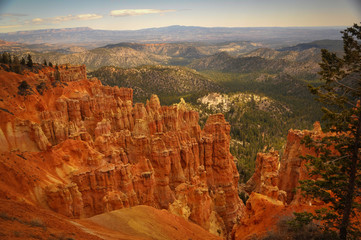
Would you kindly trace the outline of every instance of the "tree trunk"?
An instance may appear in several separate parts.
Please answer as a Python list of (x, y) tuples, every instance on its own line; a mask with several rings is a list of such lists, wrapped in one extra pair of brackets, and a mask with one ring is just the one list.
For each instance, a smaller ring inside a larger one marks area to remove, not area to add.
[(352, 159), (348, 185), (346, 201), (345, 202), (345, 207), (343, 212), (341, 225), (340, 228), (339, 236), (341, 240), (346, 240), (347, 238), (348, 231), (348, 227), (350, 220), (350, 216), (352, 211), (352, 207), (354, 195), (357, 167), (358, 158), (360, 143), (361, 121), (361, 110), (359, 110), (359, 115), (357, 121), (357, 126), (354, 143), (352, 154)]

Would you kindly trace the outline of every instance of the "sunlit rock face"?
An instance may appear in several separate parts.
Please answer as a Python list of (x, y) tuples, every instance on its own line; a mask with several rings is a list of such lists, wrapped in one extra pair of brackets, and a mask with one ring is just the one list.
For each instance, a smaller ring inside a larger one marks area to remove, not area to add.
[(300, 180), (310, 179), (306, 165), (307, 161), (300, 156), (316, 155), (314, 149), (308, 148), (302, 143), (302, 139), (306, 136), (308, 136), (315, 140), (319, 140), (331, 133), (323, 133), (319, 123), (315, 122), (313, 130), (289, 130), (287, 141), (284, 153), (281, 160), (278, 151), (271, 151), (268, 153), (257, 153), (256, 168), (254, 174), (242, 189), (249, 194), (249, 198), (246, 204), (246, 209), (243, 216), (234, 227), (231, 235), (233, 239), (251, 239), (256, 236), (268, 235), (268, 231), (273, 230), (277, 231), (277, 222), (286, 217), (292, 216), (293, 212), (312, 211), (325, 205), (318, 200), (302, 195), (298, 188)]
[[(237, 218), (241, 217), (245, 208), (238, 196), (238, 173), (232, 156), (229, 151), (230, 137), (230, 126), (221, 114), (210, 116), (203, 130), (198, 125), (198, 112), (188, 110), (181, 104), (174, 106), (161, 106), (158, 97), (154, 95), (144, 104), (132, 102), (133, 89), (103, 86), (97, 79), (86, 79), (85, 67), (71, 67), (59, 66), (59, 71), (52, 68), (43, 68), (37, 73), (28, 73), (20, 75), (0, 70), (0, 83), (7, 87), (1, 89), (0, 116), (0, 175), (7, 176), (0, 179), (0, 196), (29, 202), (45, 207), (69, 217), (87, 217), (117, 209), (140, 205), (147, 205), (172, 212), (198, 224), (211, 232), (223, 236), (230, 232)], [(31, 95), (23, 96), (17, 94), (17, 87), (23, 79), (27, 81), (34, 91)], [(41, 94), (35, 89), (41, 82), (45, 82), (46, 88)]]

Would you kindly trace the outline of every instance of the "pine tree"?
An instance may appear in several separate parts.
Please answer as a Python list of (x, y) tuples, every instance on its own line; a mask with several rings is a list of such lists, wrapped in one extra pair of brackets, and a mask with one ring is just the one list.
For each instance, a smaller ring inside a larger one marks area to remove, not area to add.
[(14, 72), (20, 74), (21, 72), (21, 67), (19, 59), (17, 56), (14, 56), (13, 62), (13, 66), (12, 68)]
[(28, 54), (27, 59), (27, 66), (31, 68), (32, 66), (33, 68), (33, 63), (32, 58), (30, 54)]
[(54, 77), (56, 81), (60, 81), (61, 77), (60, 78), (60, 73), (58, 69), (56, 69), (54, 76)]
[(47, 62), (45, 58), (43, 61), (43, 65), (46, 66), (47, 66)]
[(3, 58), (3, 63), (8, 64), (10, 63), (10, 54), (6, 52), (5, 52), (2, 54)]
[(26, 65), (26, 62), (23, 56), (20, 62), (21, 65)]
[(360, 157), (361, 143), (361, 40), (361, 26), (355, 25), (343, 31), (344, 53), (343, 57), (339, 57), (335, 53), (331, 53), (324, 49), (322, 51), (322, 60), (320, 73), (323, 84), (318, 87), (309, 86), (311, 91), (323, 105), (324, 117), (325, 122), (330, 131), (329, 135), (321, 139), (312, 139), (306, 136), (304, 143), (315, 150), (317, 156), (305, 156), (309, 160), (310, 174), (315, 179), (301, 181), (301, 189), (307, 194), (323, 201), (330, 206), (317, 211), (311, 218), (321, 220), (325, 230), (330, 231), (337, 229), (339, 238), (343, 240), (350, 239), (357, 239), (361, 236), (360, 225), (355, 216), (356, 212), (361, 210), (360, 200), (361, 192), (361, 162)]
[(52, 61), (51, 63), (49, 60), (49, 67), (53, 67)]

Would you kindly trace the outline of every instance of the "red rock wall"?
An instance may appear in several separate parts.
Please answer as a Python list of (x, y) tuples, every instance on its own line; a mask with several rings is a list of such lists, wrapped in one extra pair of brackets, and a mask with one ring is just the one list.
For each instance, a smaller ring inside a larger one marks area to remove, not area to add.
[(290, 130), (287, 137), (287, 141), (284, 153), (280, 161), (278, 151), (272, 151), (269, 153), (258, 153), (256, 161), (256, 167), (255, 172), (251, 179), (246, 183), (245, 190), (249, 193), (254, 192), (262, 194), (277, 200), (282, 201), (287, 204), (295, 204), (304, 203), (306, 200), (297, 189), (300, 180), (304, 180), (309, 178), (306, 166), (306, 160), (302, 159), (301, 156), (311, 155), (315, 155), (315, 152), (302, 144), (302, 140), (305, 136), (309, 136), (314, 139), (320, 139), (325, 135), (322, 131), (320, 124), (316, 122), (312, 131), (306, 130)]
[(293, 212), (313, 211), (323, 204), (314, 199), (306, 199), (297, 188), (300, 180), (309, 179), (306, 167), (306, 161), (299, 156), (315, 155), (315, 152), (301, 143), (301, 141), (305, 136), (309, 136), (314, 139), (319, 139), (325, 136), (321, 129), (320, 125), (316, 122), (312, 131), (304, 130), (290, 130), (287, 137), (286, 149), (280, 161), (278, 151), (272, 151), (268, 153), (258, 153), (256, 161), (256, 168), (254, 174), (244, 187), (244, 190), (250, 195), (246, 205), (244, 216), (234, 227), (231, 235), (234, 240), (261, 238), (272, 230), (277, 231), (277, 222), (285, 218), (292, 216)]
[[(1, 124), (0, 141), (6, 143), (1, 149), (2, 152), (18, 150), (21, 152), (30, 151), (34, 159), (46, 159), (46, 167), (41, 168), (44, 176), (39, 176), (39, 182), (36, 186), (36, 193), (30, 194), (30, 199), (43, 206), (70, 217), (86, 217), (112, 210), (142, 204), (169, 210), (199, 224), (206, 229), (225, 236), (232, 228), (237, 218), (242, 215), (244, 206), (238, 196), (238, 173), (232, 156), (229, 151), (230, 135), (230, 126), (221, 114), (211, 115), (202, 131), (199, 125), (197, 112), (187, 110), (184, 105), (161, 107), (157, 96), (153, 96), (145, 105), (139, 103), (132, 105), (132, 89), (122, 89), (102, 86), (98, 80), (82, 80), (85, 74), (81, 67), (78, 72), (71, 68), (66, 69), (60, 68), (59, 72), (66, 71), (70, 72), (72, 76), (62, 78), (68, 84), (47, 89), (42, 96), (36, 94), (26, 97), (33, 100), (25, 103), (21, 97), (16, 97), (11, 109), (16, 115), (4, 117)], [(29, 79), (30, 85), (35, 77), (30, 75)], [(23, 103), (24, 109), (18, 108)]]
[(280, 168), (279, 155), (278, 151), (271, 151), (268, 153), (258, 153), (256, 160), (256, 167), (255, 172), (251, 178), (250, 178), (245, 187), (245, 191), (250, 194), (253, 192), (261, 194), (280, 201), (285, 202), (287, 193), (278, 188), (279, 180), (280, 180), (279, 169)]
[(299, 157), (302, 156), (315, 155), (315, 152), (311, 149), (307, 148), (304, 144), (300, 143), (305, 136), (309, 136), (314, 139), (320, 139), (325, 136), (318, 122), (314, 123), (314, 129), (310, 131), (306, 130), (301, 131), (299, 130), (290, 130), (287, 137), (287, 142), (284, 154), (281, 161), (281, 165), (279, 171), (279, 178), (278, 187), (287, 193), (287, 204), (297, 204), (305, 201), (304, 197), (301, 195), (300, 190), (295, 189), (299, 186), (299, 181), (302, 180), (309, 179), (306, 166), (307, 161)]

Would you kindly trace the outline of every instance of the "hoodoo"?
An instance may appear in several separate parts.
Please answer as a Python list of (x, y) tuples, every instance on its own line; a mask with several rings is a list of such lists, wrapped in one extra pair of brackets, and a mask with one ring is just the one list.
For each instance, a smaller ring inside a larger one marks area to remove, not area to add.
[(261, 236), (272, 230), (277, 229), (277, 223), (283, 219), (292, 216), (293, 212), (299, 212), (311, 209), (319, 208), (322, 203), (318, 202), (314, 199), (309, 199), (302, 195), (298, 188), (300, 180), (305, 180), (310, 178), (306, 165), (307, 161), (299, 156), (315, 155), (314, 150), (306, 147), (301, 140), (306, 136), (316, 139), (320, 139), (327, 134), (322, 132), (319, 122), (315, 122), (313, 130), (289, 130), (285, 150), (281, 160), (278, 152), (273, 150), (268, 153), (258, 153), (257, 155), (255, 172), (244, 187), (244, 190), (250, 195), (246, 205), (244, 216), (235, 226), (233, 230), (233, 239), (248, 239), (255, 235)]
[[(197, 224), (216, 235), (225, 236), (231, 231), (234, 224), (244, 213), (244, 206), (238, 195), (238, 175), (233, 156), (229, 153), (230, 135), (230, 126), (221, 114), (210, 116), (203, 130), (198, 125), (198, 112), (187, 110), (183, 104), (171, 106), (161, 106), (158, 97), (154, 95), (144, 104), (132, 102), (132, 89), (102, 86), (98, 79), (87, 79), (84, 66), (79, 67), (59, 66), (59, 70), (49, 67), (42, 68), (36, 73), (31, 72), (21, 75), (0, 70), (1, 97), (0, 108), (0, 197), (20, 201), (46, 208), (71, 218), (89, 217), (114, 210), (139, 205), (146, 205), (161, 209), (165, 209)], [(26, 81), (31, 88), (27, 94), (18, 94), (18, 87), (22, 81)]]

